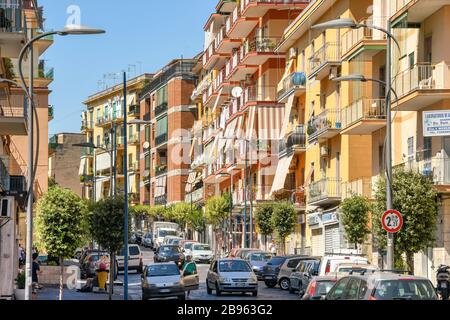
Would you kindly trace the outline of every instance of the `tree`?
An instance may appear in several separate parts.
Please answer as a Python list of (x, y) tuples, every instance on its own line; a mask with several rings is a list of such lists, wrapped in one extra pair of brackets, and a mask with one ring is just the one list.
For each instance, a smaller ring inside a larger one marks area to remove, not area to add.
[[(124, 244), (124, 198), (121, 196), (115, 199), (109, 198), (103, 199), (92, 205), (92, 211), (89, 215), (89, 221), (90, 231), (94, 239), (101, 247), (109, 252), (110, 256), (110, 284), (114, 283), (115, 254), (121, 250), (126, 244)], [(112, 285), (109, 285), (109, 300), (112, 296)], [(129, 220), (129, 227), (130, 225), (130, 219)]]
[(203, 233), (205, 229), (206, 223), (206, 219), (204, 214), (203, 211), (196, 206), (193, 206), (192, 210), (187, 217), (187, 226), (193, 230), (199, 233)]
[[(403, 168), (396, 168), (393, 172), (392, 184), (393, 202), (393, 208), (397, 210), (403, 215), (404, 223), (402, 229), (394, 235), (395, 253), (396, 261), (402, 261), (401, 256), (406, 254), (406, 264), (410, 271), (414, 270), (413, 254), (425, 249), (433, 244), (435, 238), (435, 232), (438, 213), (437, 194), (432, 182), (429, 178), (417, 172), (406, 170)], [(373, 222), (374, 232), (377, 236), (377, 240), (381, 248), (386, 247), (386, 233), (381, 226), (381, 216), (386, 210), (386, 180), (384, 176), (380, 180), (377, 186), (376, 193), (375, 211), (373, 217)]]
[[(215, 196), (211, 197), (206, 201), (205, 206), (205, 214), (207, 223), (213, 226), (214, 230), (217, 231), (222, 227), (225, 220), (228, 216), (230, 211), (230, 201), (228, 195), (224, 195), (220, 196)], [(220, 243), (220, 247), (224, 246), (223, 245), (223, 239), (220, 232), (215, 232), (216, 238), (216, 246)], [(217, 252), (217, 246), (216, 249)]]
[(362, 245), (365, 241), (371, 230), (369, 225), (370, 221), (370, 217), (371, 205), (367, 198), (356, 194), (352, 194), (351, 196), (343, 201), (341, 205), (342, 215), (342, 223), (344, 227), (345, 231), (346, 239), (351, 243), (358, 245)]
[(272, 235), (274, 231), (274, 226), (272, 222), (272, 218), (274, 209), (274, 204), (272, 203), (262, 203), (256, 208), (255, 215), (256, 222), (260, 230), (260, 233), (265, 236), (266, 247), (267, 245), (267, 236)]
[(191, 210), (191, 208), (190, 204), (184, 202), (180, 202), (175, 204), (171, 207), (171, 217), (174, 222), (180, 225), (183, 225), (187, 222), (187, 218)]
[(83, 238), (86, 232), (84, 222), (87, 207), (77, 194), (70, 190), (62, 188), (58, 186), (52, 186), (37, 203), (37, 229), (39, 244), (46, 251), (48, 255), (59, 257), (61, 270), (60, 277), (60, 286), (59, 299), (63, 300), (64, 272), (64, 259), (72, 257), (76, 249), (82, 244)]
[(274, 207), (272, 218), (272, 223), (275, 231), (276, 231), (279, 243), (282, 248), (282, 252), (285, 253), (285, 240), (288, 235), (293, 232), (295, 226), (296, 220), (296, 214), (294, 205), (288, 202), (279, 202)]

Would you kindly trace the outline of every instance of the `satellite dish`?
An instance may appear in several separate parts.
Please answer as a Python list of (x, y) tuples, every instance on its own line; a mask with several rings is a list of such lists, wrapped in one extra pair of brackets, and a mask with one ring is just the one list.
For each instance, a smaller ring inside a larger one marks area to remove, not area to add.
[(232, 89), (232, 96), (236, 98), (240, 98), (241, 97), (243, 93), (243, 89), (241, 87), (237, 86)]
[(147, 140), (145, 143), (144, 141), (143, 147), (144, 149), (148, 149), (150, 146), (150, 144)]

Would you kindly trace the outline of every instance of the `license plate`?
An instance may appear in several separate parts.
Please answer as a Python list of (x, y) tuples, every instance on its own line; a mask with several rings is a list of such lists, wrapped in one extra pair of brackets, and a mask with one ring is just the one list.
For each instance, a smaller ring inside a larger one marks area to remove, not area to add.
[(442, 282), (441, 285), (442, 288), (447, 288), (447, 283), (446, 282)]
[(161, 288), (160, 293), (170, 293), (170, 289), (162, 289)]
[(274, 277), (269, 276), (265, 276), (264, 279), (272, 279)]

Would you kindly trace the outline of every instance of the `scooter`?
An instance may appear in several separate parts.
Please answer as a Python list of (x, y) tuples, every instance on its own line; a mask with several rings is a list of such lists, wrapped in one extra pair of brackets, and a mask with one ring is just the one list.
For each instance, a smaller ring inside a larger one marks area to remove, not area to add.
[(438, 267), (437, 274), (437, 290), (440, 295), (442, 300), (448, 300), (450, 295), (450, 266), (445, 265), (441, 265)]

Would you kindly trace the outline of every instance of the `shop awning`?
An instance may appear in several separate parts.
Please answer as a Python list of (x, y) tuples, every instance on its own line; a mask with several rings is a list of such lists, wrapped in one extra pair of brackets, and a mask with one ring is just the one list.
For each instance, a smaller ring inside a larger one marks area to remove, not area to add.
[(280, 139), (284, 138), (284, 137), (286, 133), (287, 125), (288, 127), (291, 112), (295, 98), (295, 96), (293, 95), (291, 95), (285, 105), (284, 116), (280, 132)]
[(287, 174), (288, 174), (290, 165), (293, 158), (293, 155), (279, 159), (276, 172), (271, 191), (271, 195), (275, 192), (283, 189), (284, 187)]
[(111, 158), (109, 153), (107, 152), (106, 152), (96, 156), (96, 170), (99, 171), (110, 169), (111, 163)]
[(86, 162), (86, 158), (82, 158), (84, 159), (81, 159), (79, 169), (79, 174), (80, 176), (84, 174), (85, 174), (85, 168)]
[(284, 107), (258, 107), (258, 140), (280, 140), (280, 131), (282, 124), (284, 113)]

